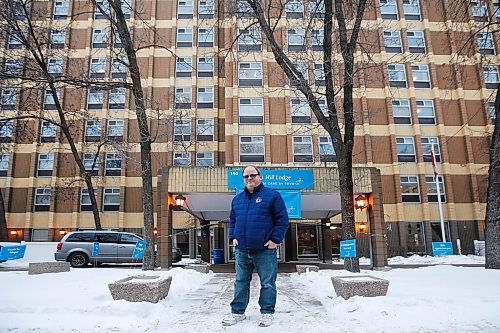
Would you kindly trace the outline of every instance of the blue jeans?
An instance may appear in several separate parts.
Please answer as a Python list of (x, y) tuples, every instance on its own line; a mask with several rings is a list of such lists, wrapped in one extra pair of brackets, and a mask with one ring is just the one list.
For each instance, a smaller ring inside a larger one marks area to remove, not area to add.
[(250, 284), (254, 267), (258, 273), (261, 285), (259, 301), (261, 314), (272, 314), (275, 312), (276, 296), (277, 295), (276, 282), (278, 265), (277, 260), (277, 253), (276, 249), (248, 250), (235, 249), (236, 262), (235, 266), (236, 270), (236, 278), (234, 288), (234, 298), (231, 304), (231, 312), (237, 314), (243, 314), (249, 302), (250, 290)]

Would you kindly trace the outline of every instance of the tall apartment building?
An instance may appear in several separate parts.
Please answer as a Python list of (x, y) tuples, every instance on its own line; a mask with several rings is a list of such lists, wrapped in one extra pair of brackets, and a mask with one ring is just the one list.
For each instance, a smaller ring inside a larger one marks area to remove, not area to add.
[[(482, 63), (464, 62), (457, 58), (475, 25), (487, 15), (500, 19), (497, 3), (475, 1), (466, 18), (456, 17), (446, 11), (448, 0), (374, 0), (374, 6), (367, 9), (359, 42), (372, 54), (374, 64), (357, 70), (355, 82), (356, 141), (354, 151), (354, 166), (375, 167), (381, 170), (388, 255), (431, 252), (429, 240), (440, 240), (441, 235), (437, 205), (437, 192), (431, 164), (431, 148), (436, 156), (447, 238), (455, 243), (460, 238), (463, 253), (473, 253), (473, 239), (483, 240), (490, 137), (492, 129), (492, 93), (499, 80), (497, 47), (494, 34), (486, 32), (477, 35), (469, 55), (485, 58)], [(336, 157), (330, 138), (322, 128), (302, 97), (290, 89), (290, 83), (275, 61), (271, 50), (257, 25), (247, 29), (251, 11), (241, 1), (231, 9), (230, 1), (204, 0), (131, 0), (122, 7), (133, 26), (142, 78), (151, 114), (150, 125), (159, 135), (153, 145), (153, 176), (162, 166), (239, 167), (249, 163), (274, 168), (297, 167), (336, 167)], [(59, 129), (44, 121), (31, 120), (27, 123), (36, 135), (18, 137), (12, 130), (16, 125), (1, 127), (0, 140), (9, 149), (3, 149), (0, 156), (0, 183), (6, 203), (9, 233), (13, 240), (58, 240), (63, 232), (94, 227), (84, 187), (60, 190), (77, 172), (73, 159)], [(97, 142), (133, 143), (124, 149), (112, 144), (104, 146), (97, 159), (98, 197), (104, 227), (140, 232), (142, 225), (141, 188), (137, 123), (130, 92), (121, 88), (105, 91), (96, 89), (70, 88), (61, 85), (60, 95), (65, 109), (88, 114), (88, 118), (74, 124), (77, 142), (86, 166), (93, 165)], [(44, 12), (51, 31), (47, 38), (47, 54), (58, 54), (49, 60), (55, 76), (70, 71), (75, 75), (114, 81), (127, 77), (127, 70), (116, 57), (121, 43), (103, 15), (84, 0), (40, 0), (33, 3), (33, 10)], [(321, 64), (324, 5), (321, 0), (289, 0), (286, 5), (276, 35), (286, 51), (319, 94), (325, 90)], [(292, 236), (296, 239), (298, 258), (318, 258), (320, 254), (318, 240), (321, 227), (318, 221), (296, 220)], [(0, 114), (22, 110), (23, 99), (21, 92), (3, 85)], [(175, 221), (175, 242), (187, 252), (188, 232), (193, 222), (182, 213)], [(27, 55), (17, 39), (9, 36), (2, 46), (5, 50)], [(38, 100), (40, 112), (53, 112), (53, 98), (41, 92)], [(4, 61), (4, 70), (13, 63)], [(338, 242), (338, 232), (331, 235)]]

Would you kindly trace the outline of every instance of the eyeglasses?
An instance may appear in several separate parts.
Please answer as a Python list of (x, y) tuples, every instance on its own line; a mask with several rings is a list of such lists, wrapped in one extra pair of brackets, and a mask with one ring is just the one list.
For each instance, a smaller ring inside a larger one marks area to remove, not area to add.
[(248, 179), (248, 178), (252, 179), (259, 175), (260, 174), (251, 174), (247, 175), (243, 175), (243, 178)]

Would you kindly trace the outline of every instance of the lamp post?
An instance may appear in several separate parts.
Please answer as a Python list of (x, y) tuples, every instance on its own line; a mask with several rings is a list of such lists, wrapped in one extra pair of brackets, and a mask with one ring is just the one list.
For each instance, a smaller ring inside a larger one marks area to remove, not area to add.
[(373, 264), (372, 241), (372, 235), (370, 229), (370, 212), (371, 206), (368, 202), (368, 198), (364, 195), (359, 195), (355, 198), (355, 202), (354, 204), (356, 209), (360, 209), (362, 212), (365, 208), (367, 209), (366, 213), (367, 219), (367, 226), (363, 223), (362, 222), (359, 226), (359, 231), (363, 233), (367, 227), (367, 232), (369, 237), (369, 243), (370, 265), (370, 269), (373, 269)]

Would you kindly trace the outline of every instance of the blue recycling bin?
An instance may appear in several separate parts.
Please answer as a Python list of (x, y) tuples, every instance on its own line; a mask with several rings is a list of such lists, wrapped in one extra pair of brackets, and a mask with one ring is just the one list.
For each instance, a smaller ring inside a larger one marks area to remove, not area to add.
[(223, 253), (223, 249), (213, 249), (212, 252), (212, 263), (215, 264), (220, 264), (224, 263)]

